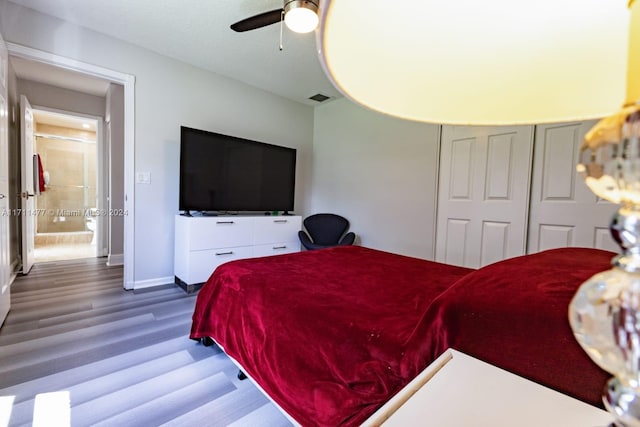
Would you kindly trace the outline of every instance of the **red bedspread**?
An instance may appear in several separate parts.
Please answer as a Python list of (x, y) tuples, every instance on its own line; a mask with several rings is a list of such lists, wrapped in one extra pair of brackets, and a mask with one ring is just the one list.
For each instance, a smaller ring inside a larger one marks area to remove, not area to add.
[(213, 337), (282, 408), (303, 425), (357, 425), (363, 421), (447, 348), (451, 347), (598, 406), (607, 375), (594, 364), (576, 342), (569, 326), (567, 314), (568, 305), (580, 284), (596, 272), (608, 269), (613, 253), (591, 249), (569, 248), (552, 250), (499, 262), (476, 271), (353, 246), (232, 262), (219, 267), (199, 293), (193, 318), (191, 338)]
[(610, 376), (596, 365), (581, 348), (574, 337), (568, 321), (568, 306), (581, 283), (596, 273), (609, 269), (613, 253), (594, 249), (578, 248), (561, 248), (506, 260), (484, 267), (465, 276), (446, 291), (430, 306), (423, 325), (425, 350), (433, 358), (450, 347), (602, 408), (601, 397), (605, 382)]
[(199, 292), (193, 319), (191, 338), (212, 337), (224, 348), (227, 354), (240, 362), (250, 376), (289, 414), (303, 425), (358, 425), (421, 371), (432, 360), (422, 346), (424, 339), (423, 318), (431, 302), (457, 280), (473, 270), (436, 263), (355, 246), (346, 246), (316, 251), (237, 261), (220, 266)]

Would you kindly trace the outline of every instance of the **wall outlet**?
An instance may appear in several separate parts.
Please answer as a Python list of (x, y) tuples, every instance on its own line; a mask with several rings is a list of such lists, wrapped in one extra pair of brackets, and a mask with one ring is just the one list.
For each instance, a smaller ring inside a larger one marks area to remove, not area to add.
[(150, 184), (150, 172), (136, 172), (136, 183), (141, 184)]

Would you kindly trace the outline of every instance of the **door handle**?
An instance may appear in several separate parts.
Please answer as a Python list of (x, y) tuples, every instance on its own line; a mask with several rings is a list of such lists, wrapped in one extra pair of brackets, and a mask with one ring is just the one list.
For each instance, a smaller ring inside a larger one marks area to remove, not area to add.
[(0, 194), (0, 200), (4, 199), (6, 196), (4, 194)]
[(19, 197), (24, 197), (22, 198), (28, 199), (30, 197), (34, 197), (35, 195), (36, 194), (31, 194), (27, 192), (23, 192), (19, 194)]

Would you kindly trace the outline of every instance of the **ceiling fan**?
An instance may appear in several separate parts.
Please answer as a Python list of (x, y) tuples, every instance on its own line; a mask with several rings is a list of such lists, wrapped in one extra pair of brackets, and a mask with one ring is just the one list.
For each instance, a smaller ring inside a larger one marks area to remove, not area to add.
[(288, 28), (295, 32), (304, 33), (311, 32), (316, 28), (318, 21), (318, 4), (319, 0), (284, 0), (284, 4), (283, 8), (273, 10), (256, 15), (242, 20), (235, 23), (229, 27), (236, 32), (244, 32), (260, 28), (280, 22), (284, 19), (284, 21)]

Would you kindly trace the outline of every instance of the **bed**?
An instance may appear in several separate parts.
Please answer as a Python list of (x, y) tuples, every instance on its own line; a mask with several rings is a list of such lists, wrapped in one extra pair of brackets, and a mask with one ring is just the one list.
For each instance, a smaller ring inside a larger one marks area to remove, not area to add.
[(302, 425), (358, 426), (448, 348), (456, 349), (594, 405), (600, 405), (600, 396), (608, 375), (593, 364), (574, 339), (567, 320), (567, 307), (578, 286), (588, 277), (609, 267), (613, 253), (594, 249), (576, 248), (556, 249), (503, 261), (475, 270), (398, 255), (358, 246), (346, 246), (315, 251), (235, 261), (219, 266), (199, 292), (194, 312), (191, 339), (213, 338), (224, 350), (289, 417)]

